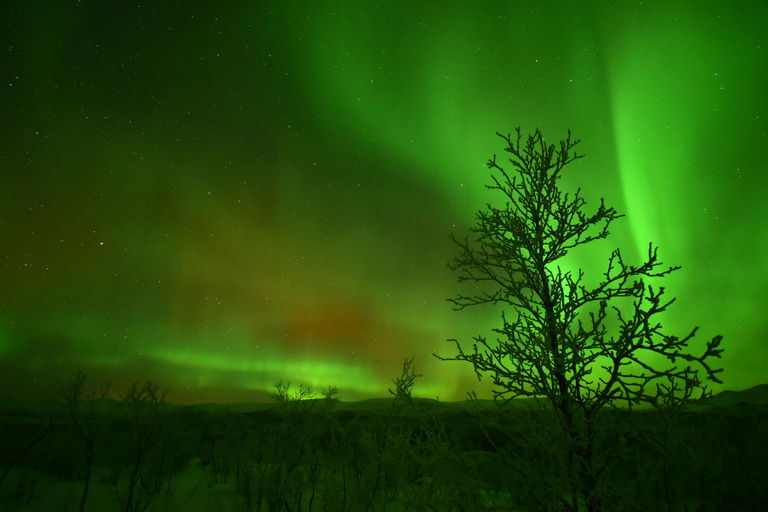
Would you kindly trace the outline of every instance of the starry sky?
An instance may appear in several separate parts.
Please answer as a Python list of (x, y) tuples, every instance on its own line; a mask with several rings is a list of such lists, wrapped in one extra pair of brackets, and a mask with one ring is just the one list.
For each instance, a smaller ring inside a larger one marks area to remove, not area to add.
[(466, 341), (499, 325), (498, 310), (477, 308), (454, 312), (446, 298), (471, 291), (444, 265), (458, 253), (447, 235), (468, 233), (476, 211), (491, 199), (486, 161), (505, 147), (495, 133), (540, 129), (554, 143), (571, 130), (585, 157), (569, 167), (561, 183), (566, 191), (580, 187), (591, 208), (601, 199), (624, 214), (606, 240), (572, 252), (561, 265), (598, 280), (610, 251), (619, 246), (628, 262), (639, 263), (653, 241), (663, 262), (683, 268), (661, 282), (677, 300), (662, 321), (670, 334), (684, 335), (699, 325), (698, 344), (723, 334), (723, 389), (742, 389), (765, 382), (768, 362), (767, 278), (768, 100), (768, 6), (762, 1), (633, 1), (343, 2), (237, 1), (141, 2), (8, 0), (0, 8), (0, 395), (34, 397), (55, 379), (82, 368), (92, 386), (109, 379), (116, 390), (134, 379), (152, 379), (171, 388), (171, 402), (263, 401), (275, 381), (339, 387), (343, 401), (385, 396), (405, 357), (414, 357), (419, 378), (414, 395), (459, 401), (471, 390), (488, 393), (488, 378), (479, 383), (468, 363), (440, 362), (430, 354), (454, 355), (449, 337)]

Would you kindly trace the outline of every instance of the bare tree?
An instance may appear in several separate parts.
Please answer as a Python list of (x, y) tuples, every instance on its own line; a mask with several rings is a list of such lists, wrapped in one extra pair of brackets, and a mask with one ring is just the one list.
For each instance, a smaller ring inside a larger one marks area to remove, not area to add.
[[(160, 493), (164, 483), (168, 481), (170, 476), (168, 445), (169, 441), (163, 418), (169, 388), (162, 389), (159, 383), (152, 381), (146, 381), (142, 384), (135, 379), (119, 396), (127, 414), (128, 426), (128, 440), (121, 442), (125, 457), (121, 462), (114, 478), (115, 491), (122, 512), (144, 512), (156, 496)], [(125, 484), (121, 485), (120, 476), (125, 471), (126, 475)], [(121, 467), (127, 463), (128, 468)]]
[[(601, 471), (593, 459), (594, 426), (598, 412), (605, 406), (624, 402), (628, 407), (644, 402), (669, 412), (692, 400), (697, 389), (703, 397), (710, 394), (698, 377), (702, 369), (707, 379), (721, 383), (707, 359), (720, 356), (721, 335), (711, 339), (700, 355), (692, 355), (688, 347), (698, 328), (682, 338), (665, 334), (655, 319), (675, 301), (663, 299), (664, 288), (647, 285), (644, 279), (664, 277), (681, 267), (663, 267), (657, 256), (657, 249), (649, 244), (647, 260), (638, 267), (625, 262), (618, 248), (610, 254), (601, 282), (591, 286), (586, 283), (583, 272), (564, 272), (556, 262), (578, 247), (608, 237), (610, 223), (623, 216), (601, 202), (594, 213), (584, 213), (585, 202), (578, 189), (572, 196), (557, 187), (565, 166), (584, 156), (570, 152), (578, 143), (569, 136), (556, 147), (546, 144), (539, 129), (522, 144), (520, 128), (516, 129), (517, 136), (497, 134), (505, 141), (514, 173), (498, 166), (495, 155), (488, 163), (493, 181), (487, 188), (504, 195), (504, 207), (488, 205), (477, 213), (477, 224), (470, 230), (477, 236), (471, 241), (450, 236), (459, 248), (459, 255), (448, 266), (459, 273), (458, 281), (478, 283), (485, 291), (449, 299), (457, 310), (483, 304), (504, 305), (496, 341), (479, 335), (468, 352), (456, 339), (457, 356), (439, 359), (471, 362), (478, 377), (489, 373), (494, 383), (494, 397), (499, 404), (520, 396), (545, 400), (558, 419), (563, 434), (569, 442), (568, 464), (576, 469), (573, 494), (562, 505), (575, 511), (581, 498), (592, 512), (601, 508), (594, 491)], [(650, 364), (648, 355), (666, 360), (668, 364)]]
[(79, 506), (79, 511), (81, 512), (85, 509), (85, 505), (89, 491), (93, 460), (94, 449), (96, 441), (96, 432), (94, 427), (83, 419), (81, 407), (85, 394), (84, 386), (86, 381), (86, 374), (79, 370), (66, 380), (56, 379), (53, 388), (53, 394), (58, 403), (60, 403), (67, 418), (74, 426), (83, 445), (83, 454), (86, 462), (84, 481), (84, 487)]
[(412, 390), (415, 384), (416, 379), (424, 376), (421, 374), (414, 374), (413, 357), (409, 359), (407, 357), (404, 361), (401, 376), (391, 380), (395, 386), (395, 390), (388, 389), (389, 393), (394, 396), (393, 407), (400, 400), (407, 402), (412, 402)]
[(299, 390), (292, 393), (289, 391), (291, 383), (285, 383), (281, 380), (274, 384), (275, 391), (268, 394), (273, 401), (280, 402), (286, 411), (296, 411), (302, 402), (310, 400), (315, 397), (312, 386), (305, 384), (300, 384)]

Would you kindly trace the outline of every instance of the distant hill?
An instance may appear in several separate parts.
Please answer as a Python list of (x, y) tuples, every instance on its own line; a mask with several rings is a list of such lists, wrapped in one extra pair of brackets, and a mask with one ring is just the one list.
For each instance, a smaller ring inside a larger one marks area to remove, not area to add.
[(741, 391), (732, 391), (726, 390), (719, 393), (708, 399), (701, 400), (698, 404), (715, 407), (729, 407), (741, 404), (757, 405), (768, 404), (768, 384), (761, 384)]
[[(757, 405), (768, 404), (768, 384), (761, 384), (742, 391), (723, 391), (707, 399), (696, 402), (690, 406), (690, 410), (695, 410), (735, 406), (741, 404)], [(167, 409), (175, 411), (202, 412), (211, 414), (230, 413), (239, 413), (272, 410), (279, 410), (281, 404), (271, 403), (208, 403), (187, 405), (167, 404)], [(55, 404), (28, 401), (0, 396), (0, 415), (22, 417), (48, 417)], [(393, 407), (393, 397), (368, 399), (356, 402), (335, 401), (333, 409), (339, 411), (381, 411)], [(445, 402), (424, 398), (414, 398), (415, 402), (422, 407), (438, 412), (458, 412), (471, 409), (472, 405), (467, 400), (454, 402)], [(111, 399), (96, 399), (83, 402), (83, 413), (110, 414), (119, 411), (122, 405), (119, 401)], [(511, 405), (517, 408), (541, 407), (534, 398), (512, 400)], [(319, 410), (325, 406), (324, 398), (308, 400), (312, 409)], [(479, 406), (491, 408), (495, 407), (493, 400), (479, 400)]]

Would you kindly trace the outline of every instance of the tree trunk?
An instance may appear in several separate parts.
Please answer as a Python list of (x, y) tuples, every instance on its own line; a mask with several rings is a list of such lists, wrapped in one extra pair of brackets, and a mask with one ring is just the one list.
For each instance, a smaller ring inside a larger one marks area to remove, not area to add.
[(92, 466), (93, 454), (93, 442), (88, 442), (86, 448), (86, 465), (85, 480), (85, 484), (79, 507), (79, 512), (84, 512), (86, 500), (88, 495), (90, 482)]

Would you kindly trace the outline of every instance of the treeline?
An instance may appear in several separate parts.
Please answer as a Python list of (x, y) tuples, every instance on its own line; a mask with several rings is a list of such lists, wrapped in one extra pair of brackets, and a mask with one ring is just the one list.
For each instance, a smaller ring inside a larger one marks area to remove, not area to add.
[[(206, 475), (206, 486), (224, 486), (234, 491), (235, 500), (196, 509), (252, 511), (384, 511), (557, 510), (572, 477), (556, 415), (544, 410), (476, 407), (452, 413), (435, 406), (435, 402), (415, 400), (396, 385), (393, 400), (376, 411), (340, 410), (335, 392), (321, 400), (307, 400), (308, 395), (289, 393), (288, 386), (276, 387), (278, 408), (246, 413), (208, 413), (185, 407), (168, 407), (163, 389), (154, 382), (135, 383), (119, 394), (119, 401), (103, 399), (97, 394), (81, 395), (73, 402), (59, 397), (57, 414), (48, 419), (7, 417), (3, 420), (0, 493), (6, 506), (33, 506), (40, 493), (37, 484), (45, 475), (77, 483), (76, 492), (65, 510), (96, 510), (88, 491), (98, 467), (98, 485), (110, 487), (114, 510), (129, 511), (191, 509), (196, 496), (173, 496), (185, 468), (195, 464)], [(635, 412), (608, 410), (599, 415), (594, 450), (600, 500), (611, 511), (650, 510), (757, 510), (768, 501), (768, 409), (758, 406), (739, 406), (731, 408), (664, 416), (655, 411)], [(76, 384), (83, 376), (76, 376), (67, 383)]]

